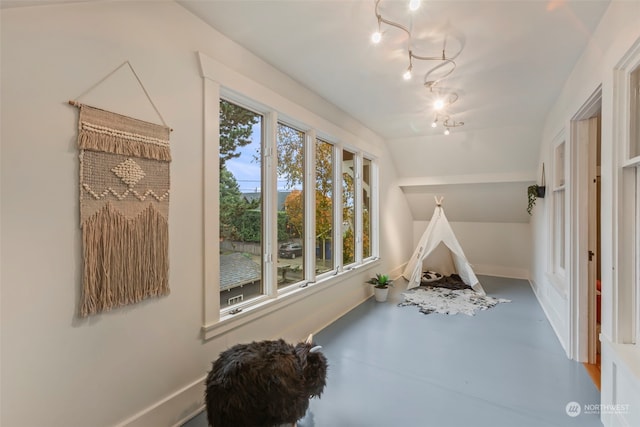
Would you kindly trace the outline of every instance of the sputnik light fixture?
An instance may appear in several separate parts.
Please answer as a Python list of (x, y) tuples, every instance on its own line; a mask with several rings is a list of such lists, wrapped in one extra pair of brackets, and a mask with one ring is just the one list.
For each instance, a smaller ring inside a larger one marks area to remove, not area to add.
[[(372, 34), (371, 39), (372, 43), (379, 45), (383, 38), (382, 25), (385, 24), (403, 31), (407, 36), (407, 53), (409, 62), (408, 66), (402, 76), (405, 81), (411, 80), (413, 72), (413, 60), (428, 61), (437, 61), (439, 62), (426, 73), (424, 77), (424, 86), (431, 92), (439, 96), (434, 100), (433, 108), (436, 112), (436, 119), (432, 122), (431, 127), (437, 127), (438, 119), (438, 114), (444, 113), (443, 117), (447, 117), (442, 122), (445, 129), (445, 134), (449, 135), (450, 129), (464, 125), (464, 122), (457, 122), (449, 117), (448, 107), (457, 101), (458, 97), (457, 93), (450, 93), (443, 97), (440, 91), (434, 91), (434, 87), (443, 79), (451, 74), (456, 69), (456, 64), (452, 57), (447, 55), (446, 50), (446, 36), (441, 55), (435, 56), (429, 56), (416, 54), (412, 49), (412, 37), (411, 30), (406, 26), (386, 18), (382, 14), (380, 10), (380, 4), (383, 0), (375, 0), (375, 14), (377, 21), (377, 30)], [(414, 12), (420, 8), (421, 4), (421, 0), (409, 0), (408, 5), (409, 12)], [(437, 71), (440, 78), (432, 78), (432, 76)]]

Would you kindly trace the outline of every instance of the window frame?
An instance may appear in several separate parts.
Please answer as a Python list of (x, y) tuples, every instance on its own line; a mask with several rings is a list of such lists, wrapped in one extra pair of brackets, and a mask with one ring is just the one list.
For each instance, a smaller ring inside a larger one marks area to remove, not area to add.
[[(378, 260), (378, 211), (372, 212), (372, 256), (363, 261), (361, 252), (356, 255), (357, 261), (347, 270), (343, 270), (340, 231), (334, 224), (341, 224), (342, 192), (334, 191), (334, 199), (341, 202), (338, 208), (334, 202), (333, 255), (337, 261), (334, 270), (315, 277), (315, 234), (305, 230), (304, 242), (305, 256), (305, 280), (300, 285), (278, 289), (276, 264), (278, 245), (276, 231), (263, 232), (263, 278), (271, 282), (265, 295), (241, 303), (234, 307), (242, 310), (220, 309), (219, 292), (219, 277), (220, 269), (219, 246), (219, 130), (220, 98), (234, 103), (264, 115), (263, 184), (263, 230), (277, 228), (277, 191), (276, 142), (278, 121), (306, 133), (305, 150), (311, 155), (305, 155), (305, 182), (309, 182), (313, 191), (305, 189), (305, 222), (315, 228), (315, 175), (315, 150), (310, 150), (317, 138), (332, 144), (334, 160), (333, 183), (335, 191), (340, 188), (335, 184), (341, 181), (342, 150), (348, 148), (359, 161), (365, 156), (372, 162), (371, 180), (377, 182), (372, 197), (372, 209), (378, 209), (377, 198), (378, 161), (375, 155), (357, 148), (365, 143), (347, 131), (213, 59), (198, 52), (203, 82), (204, 101), (203, 152), (203, 190), (204, 300), (202, 333), (205, 340), (213, 338), (286, 305), (296, 302), (347, 279), (351, 270)], [(356, 217), (357, 224), (362, 220)], [(361, 176), (361, 170), (355, 172)]]
[[(320, 281), (335, 275), (341, 271), (341, 263), (335, 261), (338, 259), (337, 248), (338, 237), (336, 222), (341, 217), (336, 199), (340, 193), (340, 189), (336, 183), (337, 171), (338, 167), (336, 159), (340, 151), (339, 144), (331, 142), (331, 138), (324, 134), (314, 135), (313, 144), (313, 160), (314, 162), (312, 166), (313, 170), (313, 182), (316, 182), (315, 170), (316, 152), (316, 145), (318, 141), (331, 145), (331, 152), (333, 168), (332, 172), (332, 210), (331, 214), (332, 220), (331, 249), (334, 262), (332, 268), (319, 274), (315, 274), (315, 259), (314, 264), (313, 275), (315, 281)], [(315, 206), (313, 210), (313, 224), (316, 225), (315, 210)], [(315, 236), (308, 236), (313, 239), (313, 247), (315, 252)], [(340, 258), (342, 253), (340, 247), (339, 254)], [(315, 194), (315, 184), (313, 188)]]
[[(303, 234), (302, 238), (303, 272), (303, 278), (299, 281), (282, 287), (278, 286), (276, 279), (275, 287), (279, 296), (290, 291), (297, 286), (305, 286), (310, 283), (309, 276), (309, 266), (307, 261), (309, 250), (307, 242), (311, 223), (310, 224), (309, 207), (313, 201), (308, 194), (312, 189), (307, 170), (309, 163), (307, 157), (310, 155), (308, 142), (309, 138), (309, 133), (314, 133), (313, 129), (310, 130), (298, 124), (292, 124), (284, 118), (280, 118), (277, 122), (276, 128), (281, 125), (288, 127), (303, 134), (302, 146), (303, 154), (303, 166), (304, 168), (302, 180), (303, 210)], [(274, 254), (276, 261), (279, 255), (279, 245), (277, 232), (275, 238), (278, 248)], [(278, 191), (277, 186), (277, 164), (274, 165), (276, 176), (276, 195)], [(276, 133), (275, 146), (272, 153), (277, 153), (277, 135)], [(278, 155), (272, 156), (277, 162)], [(277, 205), (276, 207), (276, 225), (277, 223)]]
[(613, 219), (613, 229), (618, 231), (614, 236), (614, 246), (616, 252), (613, 264), (617, 266), (612, 276), (613, 304), (614, 308), (613, 313), (612, 338), (615, 343), (630, 345), (637, 348), (640, 342), (640, 259), (640, 238), (638, 234), (640, 230), (640, 141), (635, 141), (640, 120), (640, 39), (634, 45), (614, 69), (614, 99), (613, 106), (614, 128), (613, 137), (614, 157), (616, 161), (614, 178), (617, 182), (617, 205), (618, 213)]
[[(262, 106), (251, 101), (248, 101), (231, 93), (227, 94), (223, 87), (221, 88), (218, 102), (223, 100), (261, 116), (261, 139), (260, 143), (261, 163), (261, 175), (260, 192), (266, 192), (266, 186), (270, 182), (266, 178), (273, 166), (270, 159), (264, 154), (270, 149), (268, 135), (272, 127), (273, 113), (267, 110)], [(262, 301), (273, 296), (274, 292), (270, 286), (272, 281), (266, 279), (267, 275), (272, 274), (272, 268), (265, 261), (266, 255), (271, 244), (267, 237), (263, 232), (260, 244), (260, 256), (261, 260), (260, 267), (261, 275), (260, 279), (261, 283), (261, 294), (257, 296), (245, 299), (243, 297), (238, 304), (230, 305), (224, 308), (219, 308), (222, 314), (233, 313), (243, 309), (245, 307)], [(269, 214), (273, 201), (263, 198), (261, 204), (262, 213), (260, 218), (262, 231), (270, 223), (271, 217)], [(220, 179), (218, 175), (217, 181), (219, 195), (219, 183)], [(220, 213), (218, 202), (217, 216), (219, 217)], [(218, 233), (218, 240), (221, 238)]]
[[(569, 207), (568, 192), (569, 178), (567, 172), (569, 170), (568, 159), (568, 146), (564, 130), (562, 130), (554, 139), (551, 146), (552, 154), (551, 200), (549, 212), (550, 236), (549, 243), (550, 247), (549, 254), (549, 274), (554, 284), (566, 294), (568, 286), (568, 281), (569, 243)], [(562, 204), (561, 218), (558, 217), (559, 208), (558, 201), (559, 195), (562, 195)], [(562, 159), (559, 159), (558, 153), (560, 148), (564, 149)], [(562, 256), (563, 263), (560, 264), (559, 256)]]

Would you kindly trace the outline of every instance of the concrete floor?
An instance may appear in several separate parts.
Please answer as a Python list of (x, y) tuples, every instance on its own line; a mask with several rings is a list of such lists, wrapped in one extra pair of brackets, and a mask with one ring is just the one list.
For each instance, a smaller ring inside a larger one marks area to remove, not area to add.
[[(425, 426), (448, 427), (492, 427), (601, 426), (598, 415), (581, 413), (574, 418), (567, 415), (566, 407), (571, 401), (581, 405), (601, 403), (599, 393), (582, 365), (568, 359), (537, 301), (527, 281), (521, 280), (481, 276), (480, 280), (488, 295), (513, 300), (472, 316), (461, 315), (420, 314), (417, 307), (397, 307), (401, 299), (402, 285), (392, 289), (390, 300), (385, 303), (377, 303), (371, 298), (314, 336), (315, 341), (322, 346), (330, 365), (325, 392), (320, 399), (314, 398), (304, 419), (298, 422), (298, 427), (421, 427)], [(206, 416), (202, 413), (187, 423), (184, 427), (207, 427)]]

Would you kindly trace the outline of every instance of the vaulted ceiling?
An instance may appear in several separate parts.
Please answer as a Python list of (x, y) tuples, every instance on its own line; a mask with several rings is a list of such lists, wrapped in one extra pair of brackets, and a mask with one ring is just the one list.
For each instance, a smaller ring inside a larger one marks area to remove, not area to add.
[[(489, 0), (453, 1), (423, 0), (417, 12), (408, 12), (408, 1), (380, 0), (377, 10), (383, 18), (399, 23), (411, 31), (411, 51), (420, 56), (441, 56), (443, 49), (457, 63), (454, 71), (436, 84), (434, 92), (425, 86), (425, 81), (437, 80), (448, 70), (447, 66), (429, 72), (443, 61), (413, 60), (413, 78), (406, 82), (401, 76), (408, 66), (407, 33), (392, 26), (382, 23), (383, 40), (374, 45), (369, 37), (378, 27), (375, 1), (282, 1), (215, 1), (179, 0), (180, 4), (233, 40), (345, 111), (386, 140), (404, 190), (415, 220), (428, 220), (433, 210), (433, 194), (446, 195), (445, 205), (451, 221), (473, 221), (527, 222), (525, 189), (541, 175), (537, 169), (542, 128), (547, 114), (608, 5), (608, 0), (580, 1), (544, 0), (496, 1)], [(432, 106), (437, 91), (449, 97), (455, 92), (459, 99), (448, 107), (452, 120), (465, 123), (445, 137), (442, 126), (430, 127), (435, 116)]]
[[(406, 27), (411, 33), (410, 43), (405, 31), (382, 23), (383, 40), (377, 45), (371, 42), (371, 35), (378, 27), (376, 0), (176, 0), (179, 4), (234, 41), (340, 108), (385, 139), (397, 171), (398, 183), (404, 192), (415, 220), (428, 220), (433, 210), (433, 195), (444, 195), (447, 214), (451, 221), (527, 222), (526, 187), (539, 179), (538, 160), (543, 127), (546, 116), (609, 4), (609, 0), (423, 0), (417, 11), (409, 13), (407, 0), (379, 0), (377, 9), (382, 17)], [(447, 108), (452, 121), (465, 122), (445, 137), (442, 126), (432, 128), (435, 91), (450, 98), (454, 92), (458, 99)], [(457, 63), (453, 73), (439, 80), (450, 68), (445, 66), (431, 71), (443, 61), (413, 60), (413, 78), (407, 82), (401, 77), (408, 65), (407, 46), (418, 56), (441, 56), (443, 51)], [(85, 0), (3, 0), (2, 7), (72, 2)], [(424, 81), (438, 80), (434, 92), (427, 88)]]

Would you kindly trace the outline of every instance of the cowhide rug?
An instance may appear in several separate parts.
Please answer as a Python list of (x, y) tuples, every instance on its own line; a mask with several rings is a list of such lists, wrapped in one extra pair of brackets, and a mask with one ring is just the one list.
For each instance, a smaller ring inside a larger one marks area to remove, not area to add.
[(506, 303), (512, 301), (502, 298), (496, 298), (476, 293), (468, 286), (463, 283), (457, 275), (453, 275), (444, 278), (440, 281), (429, 283), (429, 285), (420, 287), (403, 293), (404, 301), (398, 304), (400, 306), (418, 306), (421, 313), (426, 314), (439, 313), (452, 315), (461, 313), (472, 316), (479, 310), (486, 310), (500, 303)]

